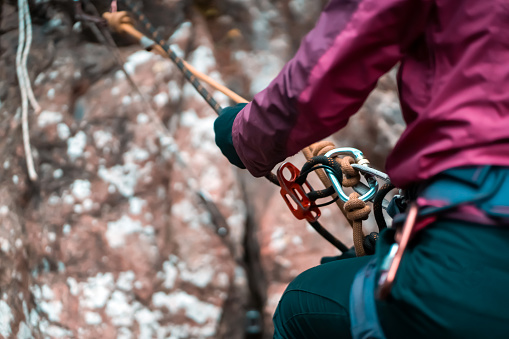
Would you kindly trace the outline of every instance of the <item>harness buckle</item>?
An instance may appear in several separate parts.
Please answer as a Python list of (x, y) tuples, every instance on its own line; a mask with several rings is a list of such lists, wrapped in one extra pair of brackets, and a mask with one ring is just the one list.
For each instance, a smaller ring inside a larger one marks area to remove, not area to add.
[[(280, 192), (287, 205), (295, 217), (300, 220), (305, 219), (309, 222), (316, 222), (320, 216), (322, 214), (314, 201), (310, 200), (304, 188), (305, 186), (309, 191), (313, 191), (313, 189), (307, 180), (302, 184), (297, 183), (296, 181), (300, 174), (300, 170), (295, 166), (288, 162), (286, 162), (281, 165), (277, 171), (277, 177), (281, 188)], [(289, 180), (285, 179), (283, 172), (284, 170), (288, 170), (291, 176)]]

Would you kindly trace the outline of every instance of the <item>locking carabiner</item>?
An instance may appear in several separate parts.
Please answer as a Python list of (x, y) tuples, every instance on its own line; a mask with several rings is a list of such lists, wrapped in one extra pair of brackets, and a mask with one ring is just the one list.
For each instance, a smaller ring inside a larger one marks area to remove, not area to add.
[[(366, 159), (361, 151), (357, 149), (348, 147), (334, 149), (326, 153), (325, 156), (330, 157), (334, 157), (340, 155), (346, 155), (353, 156), (355, 160), (358, 165), (367, 166), (369, 165), (369, 161)], [(374, 176), (369, 174), (363, 173), (369, 185), (369, 190), (358, 199), (365, 201), (369, 201), (373, 199), (375, 195), (378, 190), (378, 183)], [(325, 168), (325, 171), (335, 190), (339, 197), (346, 203), (349, 199), (349, 198), (344, 191), (341, 184), (331, 170)], [(355, 186), (361, 186), (359, 184)], [(357, 187), (353, 187), (354, 189)]]

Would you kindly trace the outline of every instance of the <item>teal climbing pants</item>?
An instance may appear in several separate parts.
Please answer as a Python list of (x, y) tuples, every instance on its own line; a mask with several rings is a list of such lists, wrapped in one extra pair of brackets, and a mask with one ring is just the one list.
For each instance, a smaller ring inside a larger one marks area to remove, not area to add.
[[(381, 326), (387, 339), (431, 338), (458, 339), (480, 338), (509, 339), (509, 227), (494, 227), (450, 220), (439, 220), (416, 235), (409, 245), (401, 263), (390, 298), (385, 301), (377, 301), (376, 306)], [(370, 261), (373, 257), (359, 257), (331, 262), (307, 270), (292, 281), (283, 295), (273, 318), (276, 339), (321, 338), (351, 338), (349, 307), (351, 285), (357, 272)], [(377, 245), (377, 260), (380, 261), (387, 252), (390, 245), (383, 233)]]

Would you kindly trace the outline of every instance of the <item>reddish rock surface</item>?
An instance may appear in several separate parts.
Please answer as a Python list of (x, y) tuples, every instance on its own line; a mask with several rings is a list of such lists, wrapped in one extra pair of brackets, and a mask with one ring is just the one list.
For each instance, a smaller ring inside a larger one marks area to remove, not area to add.
[[(21, 136), (20, 97), (14, 64), (18, 37), (17, 8), (9, 2), (1, 2), (0, 35), (0, 150), (2, 157), (0, 168), (0, 338), (244, 338), (246, 312), (253, 309), (262, 313), (261, 332), (251, 334), (252, 338), (271, 337), (271, 316), (286, 285), (300, 272), (318, 264), (321, 257), (339, 253), (303, 222), (294, 219), (274, 186), (230, 166), (215, 145), (212, 126), (216, 116), (170, 62), (130, 44), (128, 39), (116, 36), (125, 69), (139, 88), (140, 94), (132, 87), (117, 62), (114, 51), (100, 43), (84, 25), (74, 24), (71, 7), (57, 1), (31, 2), (34, 38), (27, 68), (42, 111), (37, 116), (30, 110), (30, 134), (39, 181), (29, 181)], [(209, 1), (158, 1), (144, 7), (149, 18), (191, 64), (249, 98), (269, 82), (295, 50), (303, 34), (311, 28), (321, 8), (320, 1)], [(350, 121), (348, 128), (333, 137), (337, 145), (360, 147), (379, 169), (403, 127), (398, 112), (393, 75), (386, 75), (361, 112)], [(348, 245), (352, 244), (350, 228), (336, 207), (324, 208), (322, 222)], [(222, 106), (230, 104), (224, 95), (213, 93)], [(291, 160), (302, 165), (302, 155)]]

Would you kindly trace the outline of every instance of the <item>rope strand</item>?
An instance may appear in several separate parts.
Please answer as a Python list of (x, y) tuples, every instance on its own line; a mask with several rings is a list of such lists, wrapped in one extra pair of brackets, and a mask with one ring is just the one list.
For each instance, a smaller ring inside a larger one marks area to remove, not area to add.
[(156, 30), (143, 13), (129, 0), (124, 0), (125, 3), (132, 12), (136, 15), (138, 19), (150, 33), (157, 44), (161, 46), (171, 59), (181, 71), (185, 77), (193, 86), (217, 114), (220, 114), (222, 108), (212, 96), (209, 91), (205, 89), (198, 79), (186, 66), (181, 58), (177, 56), (160, 34)]
[[(27, 0), (18, 0), (18, 12), (19, 26), (18, 47), (16, 57), (16, 68), (21, 95), (22, 113), (22, 130), (23, 142), (29, 177), (31, 181), (35, 181), (39, 178), (35, 169), (29, 134), (28, 113), (28, 102), (30, 97), (33, 96), (30, 85), (30, 81), (26, 70), (28, 53), (29, 53), (32, 36), (31, 23), (30, 15)], [(36, 103), (35, 98), (33, 98), (32, 106)], [(37, 103), (34, 107), (40, 109)]]

